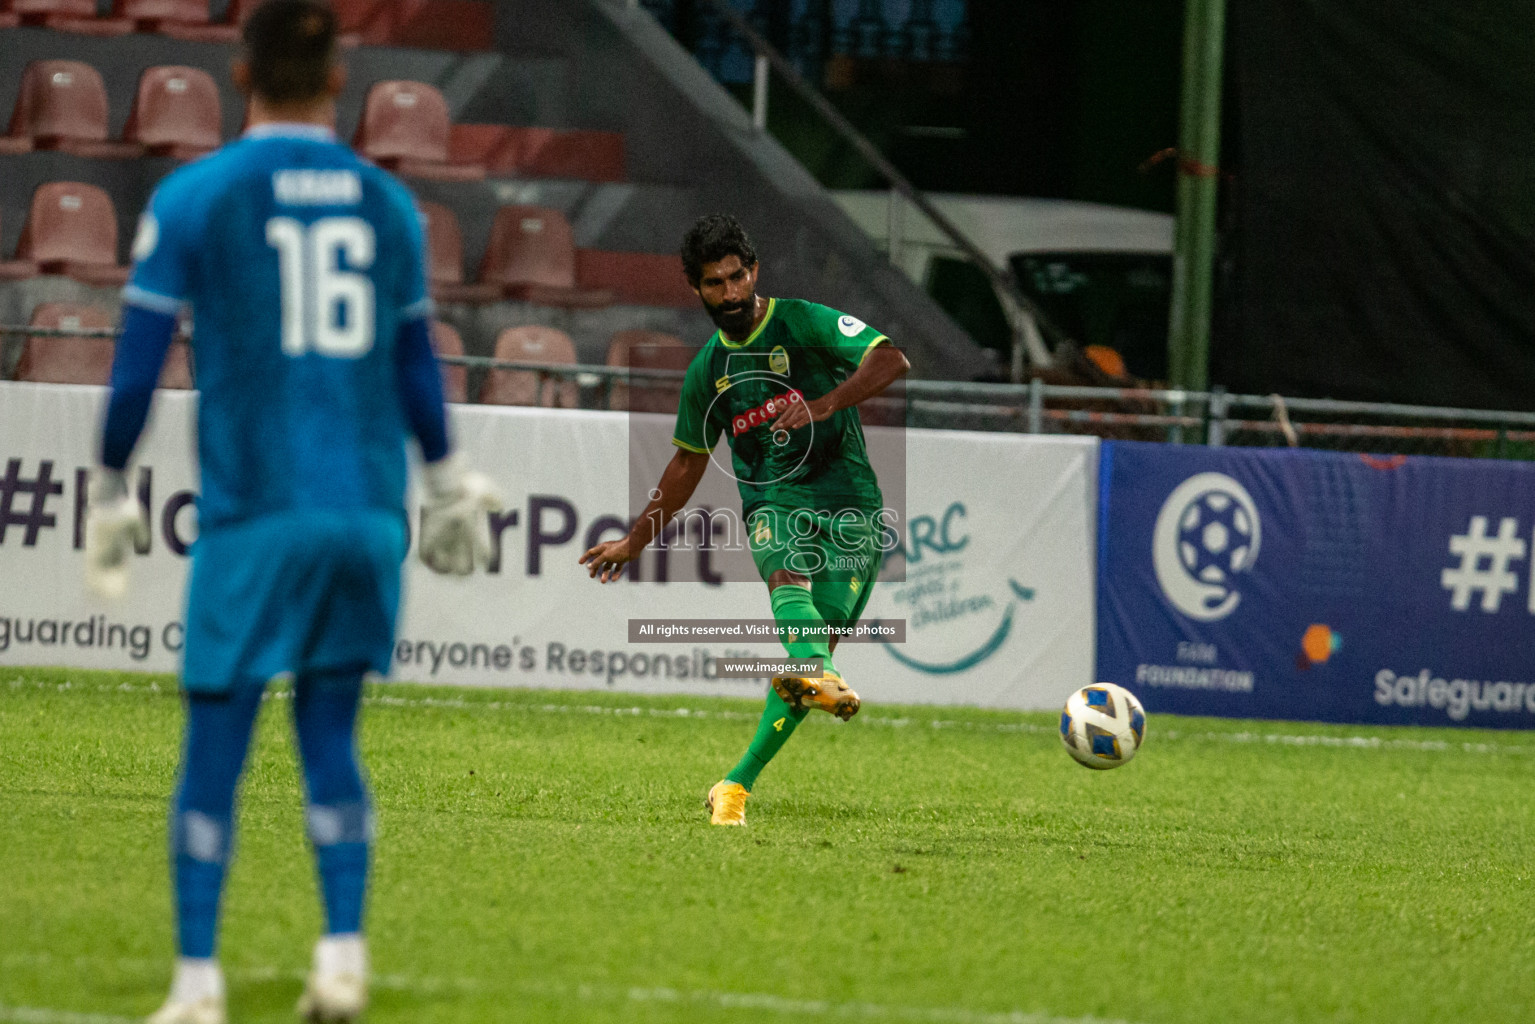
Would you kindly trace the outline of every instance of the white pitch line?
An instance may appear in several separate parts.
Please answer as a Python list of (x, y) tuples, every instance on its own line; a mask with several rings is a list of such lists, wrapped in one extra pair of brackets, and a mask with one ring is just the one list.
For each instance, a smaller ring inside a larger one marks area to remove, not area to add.
[[(1396, 750), (1484, 754), (1535, 755), (1533, 745), (1464, 741), (1396, 739), (1367, 736), (1344, 736), (1320, 733), (1187, 731), (1178, 729), (1152, 730), (1153, 741), (1204, 741), (1239, 744), (1269, 744), (1367, 750)], [(543, 714), (572, 714), (681, 720), (758, 721), (760, 714), (721, 709), (621, 707), (584, 704), (530, 703), (423, 695), (374, 694), (364, 697), (364, 704), (395, 708), (422, 707), (435, 709)], [(966, 732), (1041, 735), (1055, 734), (1055, 727), (1027, 722), (980, 722), (945, 719), (920, 720), (863, 713), (856, 722), (882, 728), (913, 728), (954, 729)], [(64, 692), (165, 694), (175, 692), (156, 683), (103, 685), (51, 683), (15, 678), (9, 682), (10, 689), (27, 688)], [(268, 693), (271, 699), (287, 699), (291, 691), (277, 690)]]
[(939, 1024), (1130, 1024), (1126, 1021), (1089, 1016), (1065, 1017), (1042, 1013), (1015, 1011), (998, 1012), (976, 1011), (958, 1007), (923, 1007), (854, 1002), (792, 999), (761, 993), (737, 993), (714, 991), (690, 991), (665, 988), (630, 988), (626, 994), (629, 1001), (686, 1004), (708, 1003), (726, 1009), (761, 1010), (790, 1016), (827, 1017), (923, 1021)]
[(0, 1005), (0, 1020), (9, 1024), (142, 1024), (143, 1017), (126, 1017), (117, 1015), (75, 1012), (36, 1007)]
[[(168, 973), (169, 960), (140, 957), (112, 957), (87, 955), (63, 957), (44, 952), (16, 953), (0, 953), (0, 964), (29, 966), (66, 965), (77, 972), (105, 967), (127, 972)], [(414, 977), (397, 974), (372, 974), (369, 982), (375, 989), (408, 991), (417, 993), (475, 989), (481, 984), (475, 979), (463, 978)], [(298, 967), (286, 968), (271, 966), (244, 966), (236, 964), (222, 967), (227, 978), (251, 982), (283, 981), (304, 982), (309, 971)]]
[[(978, 1011), (960, 1007), (936, 1007), (788, 998), (767, 993), (645, 987), (615, 988), (582, 984), (573, 989), (543, 985), (520, 985), (513, 981), (507, 988), (541, 996), (595, 1002), (663, 1003), (677, 1005), (708, 1005), (728, 1010), (756, 1010), (789, 1017), (842, 1018), (928, 1022), (932, 1024), (1130, 1024), (1124, 1020), (1082, 1016), (1067, 1017), (1045, 1013), (1018, 1011)], [(0, 1006), (0, 1023), (18, 1024), (137, 1024), (141, 1018), (34, 1007)], [(466, 978), (451, 979), (413, 978), (400, 975), (376, 975), (370, 980), (373, 987), (425, 994), (448, 989), (489, 991), (479, 980)], [(269, 967), (226, 968), (230, 979), (258, 981), (285, 980), (302, 981), (306, 972), (296, 969)], [(68, 960), (73, 966), (109, 964), (163, 970), (164, 962), (127, 958), (77, 957)], [(44, 954), (6, 954), (0, 961), (41, 963), (66, 961)]]

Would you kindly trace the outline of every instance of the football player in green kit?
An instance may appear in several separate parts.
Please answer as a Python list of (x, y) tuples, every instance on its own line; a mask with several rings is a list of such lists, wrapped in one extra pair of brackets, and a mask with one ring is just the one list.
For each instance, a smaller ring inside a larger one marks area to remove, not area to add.
[(729, 442), (751, 553), (769, 590), (774, 617), (791, 658), (823, 658), (823, 677), (776, 676), (755, 735), (738, 765), (708, 792), (707, 804), (714, 825), (744, 825), (746, 798), (758, 775), (813, 707), (847, 720), (861, 703), (831, 661), (837, 638), (825, 628), (852, 628), (867, 603), (880, 566), (883, 498), (869, 460), (856, 405), (879, 393), (909, 370), (907, 359), (883, 335), (852, 316), (805, 301), (757, 295), (758, 259), (741, 225), (732, 216), (714, 215), (700, 219), (683, 239), (682, 255), (686, 276), (719, 329), (689, 365), (684, 381), (673, 440), (677, 450), (628, 536), (593, 547), (579, 559), (600, 582), (614, 581), (692, 497), (722, 433)]

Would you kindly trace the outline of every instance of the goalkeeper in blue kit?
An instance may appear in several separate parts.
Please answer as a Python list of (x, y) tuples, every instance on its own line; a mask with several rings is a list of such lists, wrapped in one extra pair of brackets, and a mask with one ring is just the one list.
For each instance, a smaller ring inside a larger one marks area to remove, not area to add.
[(362, 925), (374, 817), (354, 741), (363, 676), (389, 667), (408, 533), (405, 509), (407, 431), (418, 440), (425, 464), (420, 556), (435, 571), (466, 574), (489, 554), (487, 513), (499, 506), (492, 486), (451, 451), (438, 368), (431, 348), (421, 226), (411, 196), (397, 180), (356, 156), (333, 136), (334, 99), (343, 84), (333, 11), (319, 0), (267, 0), (246, 21), (234, 80), (251, 99), (245, 136), (171, 175), (159, 186), (139, 226), (87, 522), (86, 580), (99, 594), (120, 596), (127, 584), (127, 562), (146, 529), (123, 473), (146, 419), (158, 372), (184, 309), (195, 314), (194, 354), (198, 380), (199, 536), (192, 550), (182, 674), (186, 711), (183, 756), (169, 824), (179, 953), (168, 999), (151, 1024), (224, 1024), (227, 1003), (216, 951), (218, 905), (234, 841), (234, 795), (267, 680), (287, 673), (294, 681), (292, 712), (303, 766), (307, 830), (315, 852), (326, 922), (298, 1008), (309, 1020), (352, 1021), (367, 1003), (367, 961)]

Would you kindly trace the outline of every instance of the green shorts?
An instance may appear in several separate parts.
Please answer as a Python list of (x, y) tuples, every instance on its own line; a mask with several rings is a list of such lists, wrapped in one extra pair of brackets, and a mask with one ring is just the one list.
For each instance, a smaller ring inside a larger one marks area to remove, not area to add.
[(857, 622), (869, 599), (880, 568), (883, 550), (881, 523), (875, 514), (852, 509), (829, 513), (764, 505), (753, 511), (747, 519), (747, 534), (753, 558), (765, 583), (780, 569), (810, 578), (815, 603), (833, 626), (851, 626)]

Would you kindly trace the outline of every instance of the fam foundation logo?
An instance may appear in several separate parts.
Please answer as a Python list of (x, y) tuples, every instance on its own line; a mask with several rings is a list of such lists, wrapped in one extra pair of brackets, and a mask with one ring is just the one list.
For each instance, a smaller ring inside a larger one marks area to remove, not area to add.
[[(986, 662), (1006, 646), (1021, 608), (1035, 599), (1035, 590), (1007, 577), (1003, 586), (983, 548), (971, 551), (965, 503), (953, 502), (939, 515), (921, 515), (908, 520), (905, 542), (886, 556), (887, 563), (898, 554), (906, 560), (905, 583), (884, 584), (895, 606), (891, 615), (907, 619), (906, 644), (882, 642), (886, 651), (899, 663), (928, 674), (949, 674), (963, 672)], [(886, 600), (883, 592), (876, 591), (877, 599)]]
[(1189, 478), (1172, 491), (1159, 512), (1153, 532), (1153, 562), (1157, 579), (1165, 598), (1182, 614), (1197, 621), (1210, 622), (1225, 618), (1236, 609), (1242, 597), (1236, 586), (1238, 576), (1250, 570), (1259, 555), (1262, 528), (1256, 506), (1247, 490), (1236, 480), (1224, 474), (1209, 471)]

